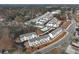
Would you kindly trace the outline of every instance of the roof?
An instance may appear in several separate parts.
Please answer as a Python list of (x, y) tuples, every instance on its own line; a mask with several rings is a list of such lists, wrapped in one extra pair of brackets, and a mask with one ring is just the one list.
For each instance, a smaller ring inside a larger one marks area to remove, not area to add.
[(57, 28), (59, 26), (58, 21), (56, 18), (53, 18), (53, 19), (49, 21), (45, 24), (43, 28), (40, 29), (40, 30), (45, 32), (46, 31), (50, 29), (51, 28)]
[[(29, 25), (29, 24), (35, 27), (42, 28), (43, 28), (44, 24), (53, 18), (53, 16), (51, 12), (47, 12), (41, 16), (37, 17), (34, 19), (24, 23), (26, 24), (24, 25)], [(31, 23), (32, 21), (33, 23), (34, 24)]]
[[(63, 29), (59, 28), (50, 33), (46, 35), (41, 36), (36, 38), (36, 37), (32, 39), (29, 40), (29, 45), (32, 46), (33, 46), (46, 43), (47, 41), (53, 38), (59, 34), (62, 30)], [(35, 43), (36, 42), (38, 43)]]
[(60, 27), (51, 32), (51, 34), (56, 34), (54, 33), (58, 32), (62, 31), (62, 28)]
[(45, 27), (39, 30), (43, 31), (46, 31), (50, 28), (47, 27)]
[(45, 36), (42, 36), (35, 38), (29, 40), (28, 42), (30, 46), (35, 46), (43, 43), (47, 43), (45, 42), (51, 38), (47, 35), (43, 35)]
[(60, 14), (61, 12), (61, 10), (56, 10), (51, 12), (53, 13), (51, 14)]
[(46, 26), (49, 26), (49, 24), (52, 24), (52, 26), (57, 23), (58, 19), (54, 17), (54, 18), (47, 23)]
[(31, 32), (33, 33), (28, 33), (20, 35), (20, 38), (21, 42), (32, 39), (38, 36), (37, 35), (35, 32)]

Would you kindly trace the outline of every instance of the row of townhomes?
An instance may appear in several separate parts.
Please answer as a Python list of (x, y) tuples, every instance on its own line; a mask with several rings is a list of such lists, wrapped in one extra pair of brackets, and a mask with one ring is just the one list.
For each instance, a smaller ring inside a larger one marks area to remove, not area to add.
[(24, 46), (25, 46), (27, 52), (30, 53), (57, 53), (55, 52), (59, 53), (62, 51), (60, 50), (65, 50), (67, 47), (71, 42), (72, 41), (72, 37), (71, 37), (74, 32), (75, 32), (75, 27), (74, 29), (75, 25), (75, 22), (73, 18), (72, 21), (70, 19), (66, 18), (64, 19), (66, 20), (61, 20), (54, 16), (56, 15), (60, 15), (61, 14), (61, 10), (55, 10), (57, 11), (47, 12), (44, 14), (38, 17), (36, 17), (36, 18), (31, 20), (24, 23), (26, 27), (27, 26), (31, 26), (37, 29), (34, 31), (36, 32), (32, 32), (20, 35), (19, 38), (20, 42), (24, 42)]

